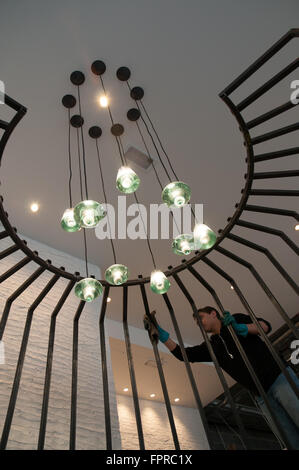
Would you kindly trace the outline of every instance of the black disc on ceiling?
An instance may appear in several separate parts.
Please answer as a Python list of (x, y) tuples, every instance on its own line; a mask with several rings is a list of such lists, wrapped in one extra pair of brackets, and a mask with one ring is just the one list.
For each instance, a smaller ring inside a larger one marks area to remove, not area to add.
[(116, 73), (117, 78), (121, 81), (126, 81), (130, 78), (131, 74), (130, 69), (124, 66), (118, 69)]
[(94, 139), (101, 137), (102, 133), (102, 129), (98, 126), (92, 126), (89, 130), (89, 136)]
[(85, 75), (80, 71), (75, 71), (70, 75), (70, 79), (73, 84), (79, 86), (83, 84), (85, 80)]
[(127, 116), (128, 120), (132, 121), (136, 121), (140, 118), (141, 114), (139, 110), (136, 108), (132, 108), (127, 112)]
[(74, 107), (76, 104), (76, 98), (72, 95), (68, 94), (63, 96), (62, 101), (63, 106), (64, 106), (69, 109)]
[(93, 62), (91, 66), (91, 69), (94, 74), (99, 76), (100, 75), (104, 74), (104, 73), (106, 70), (106, 66), (104, 62), (100, 60), (97, 60)]
[(140, 100), (142, 99), (144, 95), (144, 91), (143, 88), (139, 87), (135, 87), (131, 89), (130, 96), (135, 100)]
[(79, 128), (83, 126), (84, 120), (81, 115), (73, 115), (70, 120), (71, 125), (76, 128)]
[(111, 128), (111, 132), (114, 136), (118, 137), (116, 136), (121, 136), (124, 132), (124, 127), (120, 124), (114, 124)]

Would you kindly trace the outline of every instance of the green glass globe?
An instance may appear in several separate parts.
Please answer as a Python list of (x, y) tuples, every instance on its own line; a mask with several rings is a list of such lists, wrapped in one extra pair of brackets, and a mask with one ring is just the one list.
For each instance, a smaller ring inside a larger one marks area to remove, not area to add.
[(167, 278), (162, 271), (160, 271), (156, 270), (151, 273), (150, 283), (150, 287), (153, 292), (158, 294), (162, 294), (166, 293), (169, 289), (171, 284), (170, 285), (170, 281)]
[(75, 232), (80, 230), (81, 228), (81, 224), (76, 221), (74, 215), (74, 210), (73, 208), (69, 208), (64, 211), (61, 221), (61, 226), (65, 231), (70, 232)]
[(182, 234), (180, 235), (179, 235), (173, 240), (172, 247), (173, 252), (178, 255), (189, 255), (194, 248), (194, 240), (193, 235), (187, 234)]
[(105, 278), (111, 285), (120, 285), (126, 282), (128, 278), (129, 272), (128, 274), (128, 269), (125, 265), (119, 264), (115, 264), (106, 269)]
[(92, 228), (96, 227), (99, 223), (101, 219), (102, 219), (106, 216), (106, 212), (101, 204), (95, 201), (91, 200), (84, 200), (75, 206), (74, 211), (74, 215), (75, 219), (82, 227), (87, 228)]
[(168, 207), (173, 208), (179, 208), (185, 206), (189, 201), (191, 197), (191, 191), (190, 187), (186, 184), (182, 182), (176, 181), (178, 182), (171, 182), (163, 189), (162, 194), (162, 200)]
[(102, 294), (103, 290), (102, 284), (98, 281), (96, 279), (90, 278), (85, 278), (78, 282), (75, 286), (75, 292), (76, 296), (83, 300), (87, 302), (91, 302), (92, 301), (100, 295)]
[(116, 182), (116, 186), (119, 191), (127, 194), (135, 192), (139, 186), (140, 182), (140, 180), (136, 173), (129, 167), (122, 166), (118, 171), (117, 176)]
[(202, 250), (211, 248), (215, 243), (217, 238), (216, 234), (206, 225), (204, 224), (196, 224), (196, 225), (193, 232), (194, 240), (194, 245), (195, 249), (202, 249)]

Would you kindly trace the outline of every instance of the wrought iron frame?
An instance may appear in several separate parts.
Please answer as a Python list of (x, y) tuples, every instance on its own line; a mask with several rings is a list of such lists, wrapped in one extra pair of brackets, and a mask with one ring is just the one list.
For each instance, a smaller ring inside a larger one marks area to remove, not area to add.
[[(299, 287), (267, 248), (231, 233), (235, 226), (241, 226), (251, 230), (257, 230), (279, 237), (298, 255), (298, 247), (281, 231), (240, 219), (244, 210), (292, 217), (298, 222), (299, 216), (295, 211), (254, 205), (248, 203), (249, 198), (256, 195), (281, 196), (299, 196), (299, 190), (252, 189), (252, 183), (256, 179), (281, 178), (299, 176), (299, 171), (255, 172), (255, 164), (261, 161), (275, 159), (299, 154), (299, 146), (257, 155), (254, 149), (256, 144), (299, 130), (298, 122), (253, 138), (250, 133), (251, 129), (293, 108), (295, 104), (289, 101), (247, 122), (242, 115), (243, 111), (299, 66), (298, 58), (237, 104), (231, 98), (231, 94), (294, 38), (299, 38), (299, 29), (291, 29), (238, 77), (220, 93), (220, 97), (228, 107), (236, 120), (243, 138), (247, 154), (247, 171), (245, 177), (245, 184), (240, 201), (236, 204), (233, 216), (229, 218), (226, 227), (220, 231), (215, 245), (208, 250), (198, 252), (191, 258), (174, 267), (169, 267), (165, 274), (174, 280), (189, 303), (191, 311), (196, 317), (210, 353), (220, 380), (229, 402), (243, 441), (247, 442), (247, 434), (232, 396), (208, 337), (202, 326), (195, 302), (179, 275), (183, 271), (188, 272), (209, 292), (223, 315), (224, 308), (214, 288), (200, 274), (194, 266), (202, 261), (232, 285), (245, 309), (258, 329), (260, 334), (281, 370), (298, 396), (298, 390), (274, 348), (264, 332), (248, 302), (234, 278), (207, 257), (210, 252), (219, 253), (244, 266), (250, 271), (296, 338), (299, 338), (299, 332), (266, 283), (251, 263), (221, 246), (222, 241), (226, 239), (246, 246), (265, 255), (295, 292), (299, 294)], [(38, 266), (35, 272), (7, 299), (0, 323), (0, 340), (2, 339), (12, 303), (23, 292), (45, 271), (53, 273), (52, 278), (28, 309), (15, 376), (1, 439), (0, 448), (5, 449), (7, 445), (20, 383), (33, 314), (36, 308), (60, 278), (66, 278), (69, 282), (52, 313), (49, 336), (48, 350), (39, 436), (37, 446), (40, 450), (44, 448), (50, 387), (56, 320), (58, 314), (76, 282), (82, 278), (79, 273), (67, 272), (64, 267), (53, 266), (50, 260), (44, 260), (18, 236), (16, 228), (12, 227), (3, 205), (3, 199), (1, 195), (0, 206), (0, 219), (5, 229), (0, 234), (0, 240), (10, 236), (13, 245), (0, 253), (0, 260), (17, 251), (22, 251), (26, 257), (0, 276), (1, 283), (32, 261)], [(119, 288), (123, 289), (123, 326), (140, 449), (145, 447), (128, 322), (128, 287), (139, 286), (146, 316), (151, 317), (145, 286), (149, 283), (149, 277), (140, 276), (136, 279), (131, 280)], [(105, 321), (107, 302), (110, 286), (105, 280), (100, 280), (104, 287), (104, 292), (99, 322), (105, 414), (106, 444), (108, 450), (112, 449), (112, 441), (105, 336)], [(76, 431), (78, 340), (79, 322), (85, 303), (80, 301), (73, 322), (72, 384), (71, 393), (70, 450), (76, 449)], [(164, 294), (163, 297), (176, 334), (199, 413), (209, 442), (209, 428), (194, 377), (187, 357), (179, 327), (168, 294)], [(14, 130), (27, 111), (25, 107), (5, 94), (5, 105), (17, 112), (10, 122), (0, 120), (0, 128), (4, 130), (0, 143), (0, 164), (7, 143)], [(266, 393), (256, 375), (231, 325), (229, 331), (260, 394), (263, 398), (273, 419), (280, 431), (288, 448), (292, 448), (283, 430), (273, 414)], [(175, 448), (180, 449), (179, 442), (157, 344), (152, 342), (156, 362)]]

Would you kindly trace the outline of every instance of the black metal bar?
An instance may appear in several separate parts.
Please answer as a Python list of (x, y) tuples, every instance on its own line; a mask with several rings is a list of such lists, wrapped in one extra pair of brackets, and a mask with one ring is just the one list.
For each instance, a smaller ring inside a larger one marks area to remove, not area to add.
[(270, 261), (289, 284), (298, 295), (299, 293), (299, 287), (296, 283), (287, 272), (276, 259), (268, 249), (262, 246), (252, 242), (248, 240), (231, 233), (227, 235), (227, 238), (249, 247), (257, 251), (264, 253)]
[(297, 58), (291, 63), (283, 69), (255, 91), (243, 100), (237, 106), (239, 113), (268, 91), (274, 86), (287, 76), (292, 72), (298, 68), (299, 64), (299, 59)]
[(229, 95), (245, 81), (272, 57), (281, 49), (292, 39), (299, 36), (299, 29), (296, 28), (291, 29), (284, 35), (272, 46), (261, 56), (240, 75), (229, 85), (223, 90), (220, 96), (224, 94)]
[[(0, 142), (0, 166), (2, 159), (4, 150), (7, 143), (13, 131), (17, 125), (26, 113), (26, 108), (22, 107), (20, 107), (18, 111), (10, 122), (9, 125), (2, 136)], [(7, 97), (5, 95), (5, 103)]]
[[(231, 406), (232, 412), (240, 431), (244, 447), (246, 448), (245, 441), (248, 441), (248, 437), (242, 422), (239, 415), (237, 411), (229, 388), (224, 375), (209, 339), (207, 333), (204, 328), (196, 306), (194, 300), (188, 291), (186, 287), (176, 273), (173, 277), (187, 299), (197, 320), (199, 326), (204, 339), (213, 362), (219, 379), (225, 393)], [(216, 299), (220, 306), (222, 313), (224, 310), (215, 292), (201, 276), (195, 271), (193, 267), (188, 267), (189, 270), (212, 295)]]
[[(233, 329), (230, 329), (230, 332), (238, 348), (244, 362), (261, 396), (274, 423), (279, 430), (283, 438), (288, 449), (292, 449), (292, 445), (290, 444), (282, 426), (281, 426), (273, 412), (266, 393), (255, 373), (242, 347), (236, 334)], [(234, 279), (229, 276), (225, 271), (220, 268), (216, 264), (206, 257), (202, 260), (215, 271), (230, 282), (230, 285), (232, 285), (248, 313), (250, 311), (253, 313), (241, 291), (238, 287)]]
[(74, 319), (73, 326), (73, 344), (72, 367), (72, 379), (71, 402), (71, 408), (70, 431), (70, 439), (69, 450), (75, 450), (76, 446), (76, 429), (77, 407), (77, 389), (78, 367), (78, 331), (79, 327), (78, 323), (82, 312), (86, 303), (85, 301), (81, 301), (78, 306)]
[(0, 283), (4, 282), (7, 279), (14, 274), (23, 267), (31, 261), (32, 260), (28, 257), (27, 257), (23, 259), (15, 265), (0, 276)]
[(283, 239), (288, 246), (298, 255), (299, 254), (299, 250), (296, 244), (291, 240), (289, 238), (285, 233), (279, 230), (253, 223), (245, 221), (239, 219), (236, 223), (236, 225), (242, 226), (251, 229), (264, 232), (269, 234), (278, 236)]
[(108, 376), (107, 361), (106, 352), (105, 333), (104, 322), (107, 304), (107, 299), (109, 292), (109, 286), (106, 286), (104, 292), (101, 311), (99, 324), (100, 334), (101, 355), (102, 371), (103, 388), (104, 398), (105, 420), (106, 438), (106, 446), (107, 450), (112, 450), (112, 438), (111, 427), (110, 408), (109, 397)]
[(295, 131), (299, 129), (299, 123), (294, 123), (294, 124), (280, 128), (275, 130), (258, 136), (251, 139), (252, 146), (281, 136)]
[(38, 450), (43, 450), (44, 446), (47, 420), (48, 408), (50, 390), (52, 367), (55, 335), (56, 321), (57, 316), (73, 287), (75, 283), (74, 281), (69, 281), (69, 282), (52, 313), (50, 326), (48, 348), (47, 361), (45, 377), (44, 390), (41, 417), (39, 434), (38, 443)]
[(248, 193), (252, 196), (280, 196), (278, 197), (286, 196), (295, 197), (299, 196), (299, 190), (285, 190), (267, 189), (251, 189)]
[(291, 109), (297, 105), (290, 100), (285, 103), (269, 111), (246, 123), (248, 129), (252, 129), (252, 128), (265, 122)]
[(254, 173), (253, 178), (254, 179), (262, 179), (275, 178), (294, 177), (299, 176), (299, 170), (288, 170), (284, 171), (278, 171), (266, 172), (262, 172)]
[(6, 301), (5, 305), (0, 324), (0, 340), (3, 340), (2, 339), (7, 321), (10, 312), (11, 306), (15, 299), (21, 295), (45, 270), (45, 268), (41, 267), (39, 267), (22, 285), (15, 291), (14, 291)]
[(298, 222), (299, 218), (299, 214), (297, 212), (289, 210), (274, 208), (264, 206), (250, 205), (245, 205), (244, 210), (252, 211), (257, 212), (267, 213), (285, 216), (289, 216), (295, 218)]
[(0, 253), (0, 260), (1, 260), (13, 253), (19, 250), (19, 247), (16, 245), (14, 245), (6, 249), (1, 252)]
[(273, 159), (299, 154), (299, 147), (294, 147), (286, 149), (285, 149), (274, 152), (270, 152), (262, 154), (255, 155), (254, 160), (255, 163), (258, 162)]
[(274, 295), (258, 273), (252, 264), (241, 258), (228, 250), (221, 247), (217, 247), (216, 250), (224, 255), (249, 269), (252, 274), (255, 278), (270, 300), (276, 309), (290, 328), (297, 339), (299, 339), (299, 332), (294, 326), (292, 322)]
[(5, 421), (0, 444), (0, 449), (5, 449), (8, 441), (12, 421), (19, 389), (19, 388), (27, 346), (32, 322), (33, 316), (35, 310), (57, 281), (60, 278), (56, 274), (48, 283), (36, 299), (31, 305), (28, 310), (22, 341), (15, 375), (9, 403)]
[(2, 129), (6, 130), (9, 125), (9, 123), (5, 121), (1, 120), (0, 121), (0, 129)]
[(4, 101), (6, 105), (7, 105), (13, 109), (18, 112), (18, 111), (22, 110), (26, 110), (23, 105), (22, 105), (12, 98), (5, 94)]
[(139, 443), (140, 450), (144, 450), (145, 446), (142, 425), (139, 403), (137, 387), (136, 383), (134, 365), (129, 333), (128, 323), (127, 320), (128, 288), (126, 285), (123, 289), (123, 322), (124, 334), (126, 346), (128, 365), (130, 377), (135, 414), (136, 423), (138, 435)]
[(206, 435), (210, 448), (212, 448), (210, 433), (210, 431), (208, 423), (203, 406), (202, 405), (200, 397), (191, 367), (185, 349), (183, 341), (176, 318), (174, 312), (174, 311), (167, 294), (162, 294), (170, 314), (179, 344), (183, 358), (186, 369), (190, 382), (194, 396), (199, 412), (201, 419)]
[(5, 230), (1, 232), (0, 235), (0, 240), (1, 240), (9, 236), (9, 233)]
[[(153, 349), (157, 366), (158, 371), (164, 398), (170, 426), (175, 447), (176, 450), (180, 450), (180, 446), (178, 438), (175, 424), (172, 411), (169, 397), (165, 379), (161, 362), (160, 356), (158, 350), (157, 344), (154, 342), (152, 342)], [(140, 283), (140, 287), (143, 301), (146, 315), (150, 318), (150, 312), (147, 298), (144, 285)]]

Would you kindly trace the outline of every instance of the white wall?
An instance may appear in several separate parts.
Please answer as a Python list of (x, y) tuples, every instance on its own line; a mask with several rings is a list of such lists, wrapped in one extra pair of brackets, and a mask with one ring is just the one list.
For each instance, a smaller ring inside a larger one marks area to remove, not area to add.
[[(37, 449), (47, 354), (50, 320), (51, 314), (68, 282), (67, 280), (59, 280), (34, 313), (17, 401), (7, 448), (12, 449)], [(106, 449), (105, 425), (99, 333), (99, 317), (101, 305), (101, 298), (86, 305), (79, 322), (78, 398), (77, 409), (77, 449)], [(72, 291), (57, 317), (56, 330), (45, 449), (68, 449), (69, 443), (71, 389), (73, 318), (79, 301)], [(5, 364), (0, 366), (0, 433), (2, 430), (9, 401), (28, 308), (54, 274), (44, 273), (12, 304), (3, 339), (5, 346)], [(32, 249), (37, 250), (42, 257), (51, 259), (54, 265), (61, 266), (72, 272), (79, 271), (84, 275), (85, 269), (85, 262), (25, 237)], [(31, 262), (0, 285), (0, 318), (7, 299), (28, 277), (38, 266)], [(106, 339), (113, 443), (113, 449), (120, 449), (120, 436), (113, 377), (110, 358), (109, 341)], [(26, 256), (21, 252), (17, 252), (0, 261), (0, 275)], [(8, 238), (0, 241), (0, 251), (12, 245), (12, 241)], [(90, 266), (90, 274), (94, 274), (97, 278), (101, 278), (100, 270), (94, 266)]]
[[(139, 402), (146, 450), (171, 450), (175, 449), (165, 406), (163, 403), (140, 399)], [(181, 450), (208, 450), (209, 447), (199, 414), (197, 409), (180, 406), (175, 405), (172, 409)], [(117, 399), (122, 445), (123, 450), (139, 449), (139, 444), (132, 397), (117, 394)]]

